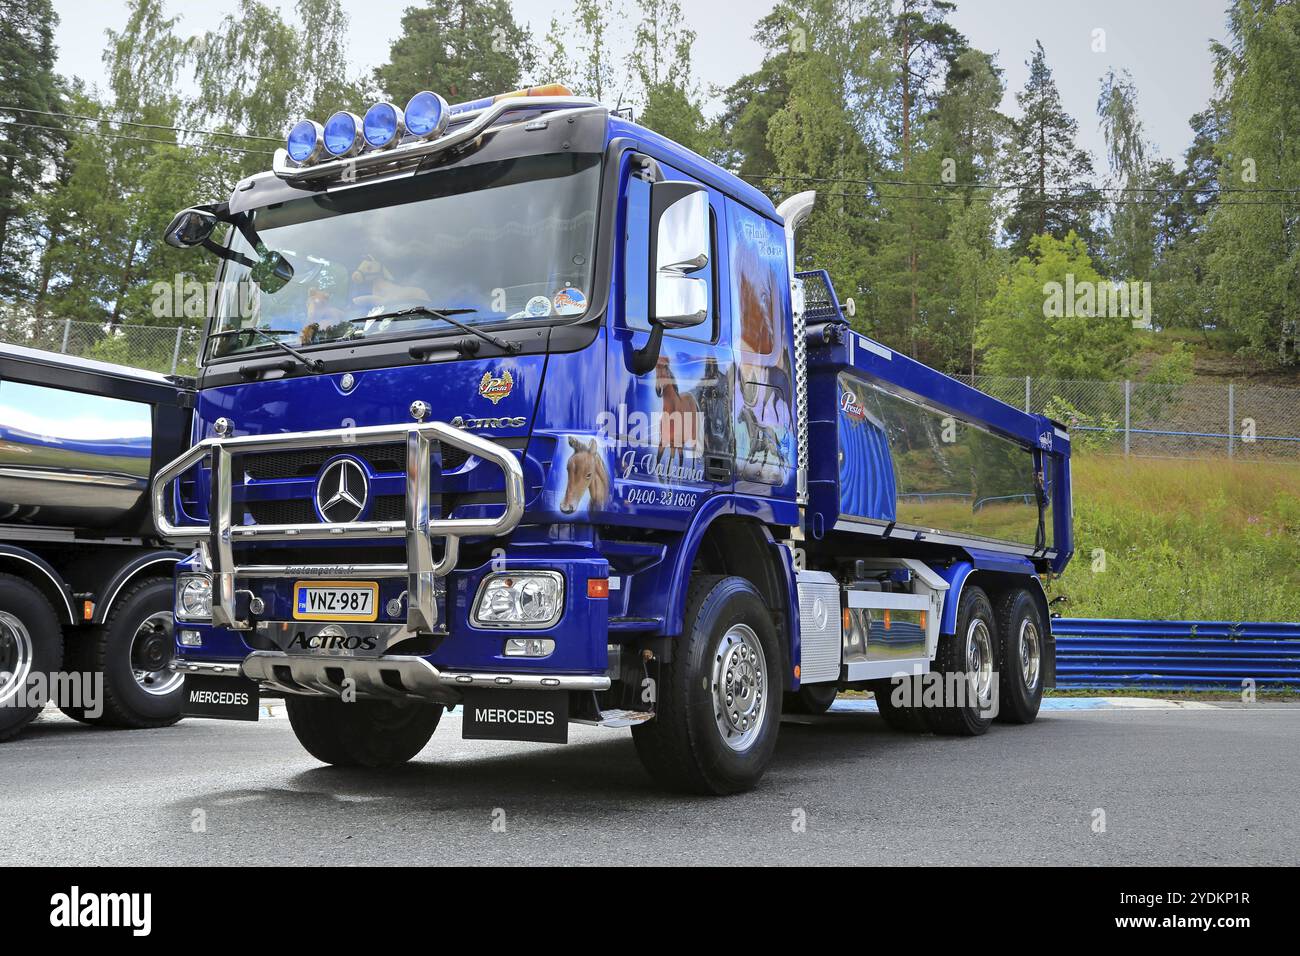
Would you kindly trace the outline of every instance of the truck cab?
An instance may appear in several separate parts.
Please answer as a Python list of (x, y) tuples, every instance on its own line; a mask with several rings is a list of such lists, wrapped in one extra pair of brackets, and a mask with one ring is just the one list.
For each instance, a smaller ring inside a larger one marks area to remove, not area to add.
[[(631, 728), (650, 774), (666, 784), (715, 794), (752, 787), (770, 759), (783, 706), (817, 710), (840, 688), (906, 689), (940, 665), (985, 675), (971, 701), (939, 701), (956, 732), (982, 733), (997, 708), (999, 667), (1021, 667), (1018, 719), (1031, 719), (1051, 671), (1050, 623), (1039, 577), (1069, 560), (1068, 439), (1059, 425), (1022, 414), (902, 357), (853, 333), (825, 275), (792, 273), (793, 234), (812, 197), (794, 197), (779, 211), (765, 195), (723, 169), (592, 101), (547, 86), (451, 107), (435, 93), (296, 125), (270, 171), (239, 182), (229, 200), (183, 211), (168, 229), (169, 243), (205, 247), (221, 259), (188, 450), (161, 470), (153, 486), (155, 521), (166, 539), (191, 549), (176, 578), (176, 671), (186, 676), (187, 714), (249, 718), (259, 692), (284, 693), (292, 726), (308, 750), (327, 763), (376, 766), (409, 760), (428, 740), (445, 708), (462, 705), (463, 736), (563, 742), (570, 721)], [(986, 458), (1005, 487), (961, 481), (949, 535), (935, 533), (932, 510), (899, 515), (898, 503), (926, 501), (891, 457), (891, 440), (922, 448), (929, 415), (957, 417), (965, 440), (959, 470)], [(923, 711), (901, 697), (881, 711), (904, 724)], [(1031, 636), (1014, 655), (1004, 632), (1028, 622)], [(880, 428), (845, 443), (869, 416)]]

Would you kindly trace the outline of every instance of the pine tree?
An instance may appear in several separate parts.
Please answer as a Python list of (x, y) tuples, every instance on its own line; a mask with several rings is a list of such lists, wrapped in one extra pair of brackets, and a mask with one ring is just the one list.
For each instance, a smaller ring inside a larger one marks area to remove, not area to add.
[(0, 87), (4, 92), (4, 108), (0, 108), (0, 195), (0, 300), (28, 294), (33, 290), (32, 257), (35, 250), (33, 204), (48, 182), (47, 172), (65, 145), (60, 119), (46, 114), (63, 111), (59, 77), (54, 73), (55, 49), (52, 32), (59, 21), (50, 0), (0, 0)]
[(1015, 122), (1007, 158), (1007, 177), (1017, 189), (1005, 227), (1014, 255), (1027, 254), (1030, 236), (1048, 234), (1060, 239), (1072, 230), (1091, 244), (1094, 238), (1091, 211), (1098, 197), (1091, 181), (1093, 170), (1090, 155), (1076, 145), (1078, 123), (1065, 112), (1042, 45), (1039, 41), (1029, 62), (1030, 74), (1023, 90), (1016, 95), (1022, 116)]
[(532, 65), (531, 38), (528, 29), (517, 23), (507, 0), (427, 0), (424, 6), (407, 7), (401, 19), (401, 35), (391, 44), (389, 60), (374, 71), (376, 81), (391, 100), (401, 106), (417, 91), (427, 89), (440, 93), (453, 103), (467, 101), (519, 88)]

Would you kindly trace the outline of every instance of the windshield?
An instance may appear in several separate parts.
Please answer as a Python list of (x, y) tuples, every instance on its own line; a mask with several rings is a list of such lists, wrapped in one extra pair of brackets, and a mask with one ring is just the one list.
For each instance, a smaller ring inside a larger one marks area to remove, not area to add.
[[(214, 333), (248, 332), (213, 337), (209, 355), (218, 356), (274, 349), (267, 335), (296, 348), (388, 336), (411, 337), (452, 326), (430, 314), (392, 315), (403, 310), (428, 308), (469, 324), (582, 316), (590, 302), (599, 179), (599, 156), (560, 154), (522, 158), (412, 176), (391, 182), (290, 201), (255, 211), (252, 222), (265, 248), (282, 254), (293, 268), (293, 279), (272, 294), (250, 280), (248, 265), (230, 264), (219, 295)], [(233, 230), (232, 248), (253, 260), (257, 256), (239, 232)]]

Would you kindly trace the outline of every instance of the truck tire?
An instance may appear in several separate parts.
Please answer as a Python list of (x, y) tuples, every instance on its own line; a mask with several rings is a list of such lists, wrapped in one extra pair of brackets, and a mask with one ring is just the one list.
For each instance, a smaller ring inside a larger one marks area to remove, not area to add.
[[(928, 729), (919, 705), (895, 703), (894, 694), (897, 687), (895, 679), (884, 679), (871, 682), (869, 687), (873, 694), (880, 715), (888, 727), (899, 732), (912, 733), (921, 733)], [(898, 679), (912, 682), (905, 698), (919, 703), (922, 695), (921, 677), (905, 677)]]
[[(991, 602), (983, 589), (973, 586), (964, 589), (958, 608), (956, 634), (940, 636), (930, 679), (938, 682), (937, 695), (941, 702), (939, 706), (926, 707), (922, 710), (928, 725), (934, 733), (964, 736), (981, 735), (987, 731), (993, 719), (999, 663), (996, 621)], [(960, 680), (949, 679), (958, 674), (964, 677)]]
[(45, 702), (35, 705), (23, 700), (24, 706), (18, 706), (15, 699), (26, 692), (28, 678), (34, 674), (54, 675), (63, 668), (63, 638), (60, 622), (50, 602), (34, 585), (14, 575), (0, 573), (0, 742), (16, 735), (39, 714)]
[(339, 699), (286, 695), (285, 701), (288, 718), (298, 740), (308, 752), (322, 762), (342, 767), (388, 768), (403, 764), (419, 753), (433, 736), (443, 711), (443, 705), (417, 702), (374, 700), (343, 701)]
[(66, 663), (70, 671), (103, 674), (103, 708), (89, 711), (84, 707), (60, 707), (66, 715), (85, 723), (101, 726), (139, 729), (165, 727), (179, 721), (183, 692), (183, 676), (167, 669), (174, 656), (173, 582), (166, 578), (148, 578), (134, 584), (119, 595), (103, 624), (69, 641)]
[(658, 784), (674, 790), (717, 795), (742, 792), (756, 786), (774, 752), (781, 715), (781, 650), (769, 610), (754, 587), (744, 578), (700, 574), (693, 579), (687, 598), (684, 632), (669, 661), (660, 666), (655, 719), (632, 728), (634, 741), (641, 762)]
[(1036, 718), (1043, 697), (1042, 658), (1044, 647), (1044, 628), (1040, 609), (1032, 594), (1027, 589), (1014, 589), (1001, 596), (996, 611), (997, 630), (1001, 649), (1000, 653), (999, 704), (998, 720), (1005, 723), (1029, 724)]
[(804, 685), (796, 692), (784, 695), (783, 712), (788, 714), (821, 715), (828, 711), (837, 697), (838, 689), (834, 683)]

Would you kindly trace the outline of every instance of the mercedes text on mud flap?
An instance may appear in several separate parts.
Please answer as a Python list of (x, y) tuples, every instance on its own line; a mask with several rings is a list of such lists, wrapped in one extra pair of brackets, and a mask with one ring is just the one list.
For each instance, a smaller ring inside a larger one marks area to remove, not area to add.
[(434, 92), (294, 126), (271, 171), (240, 182), (228, 201), (183, 210), (166, 232), (169, 243), (217, 253), (221, 279), (199, 379), (191, 449), (160, 470), (153, 490), (155, 521), (167, 539), (192, 551), (176, 570), (176, 673), (185, 674), (192, 713), (249, 718), (258, 692), (283, 693), (293, 730), (310, 753), (334, 765), (387, 766), (412, 758), (433, 735), (445, 707), (461, 705), (465, 738), (564, 742), (570, 722), (631, 729), (641, 761), (659, 783), (700, 792), (729, 793), (755, 785), (774, 752), (782, 711), (824, 712), (840, 689), (874, 690), (883, 718), (896, 728), (978, 736), (997, 720), (1031, 722), (1054, 675), (1054, 649), (1042, 583), (1071, 558), (1069, 439), (1061, 425), (1002, 404), (851, 330), (826, 272), (792, 273), (794, 233), (813, 211), (813, 193), (794, 195), (778, 209), (756, 189), (672, 142), (558, 86), (450, 106)]

